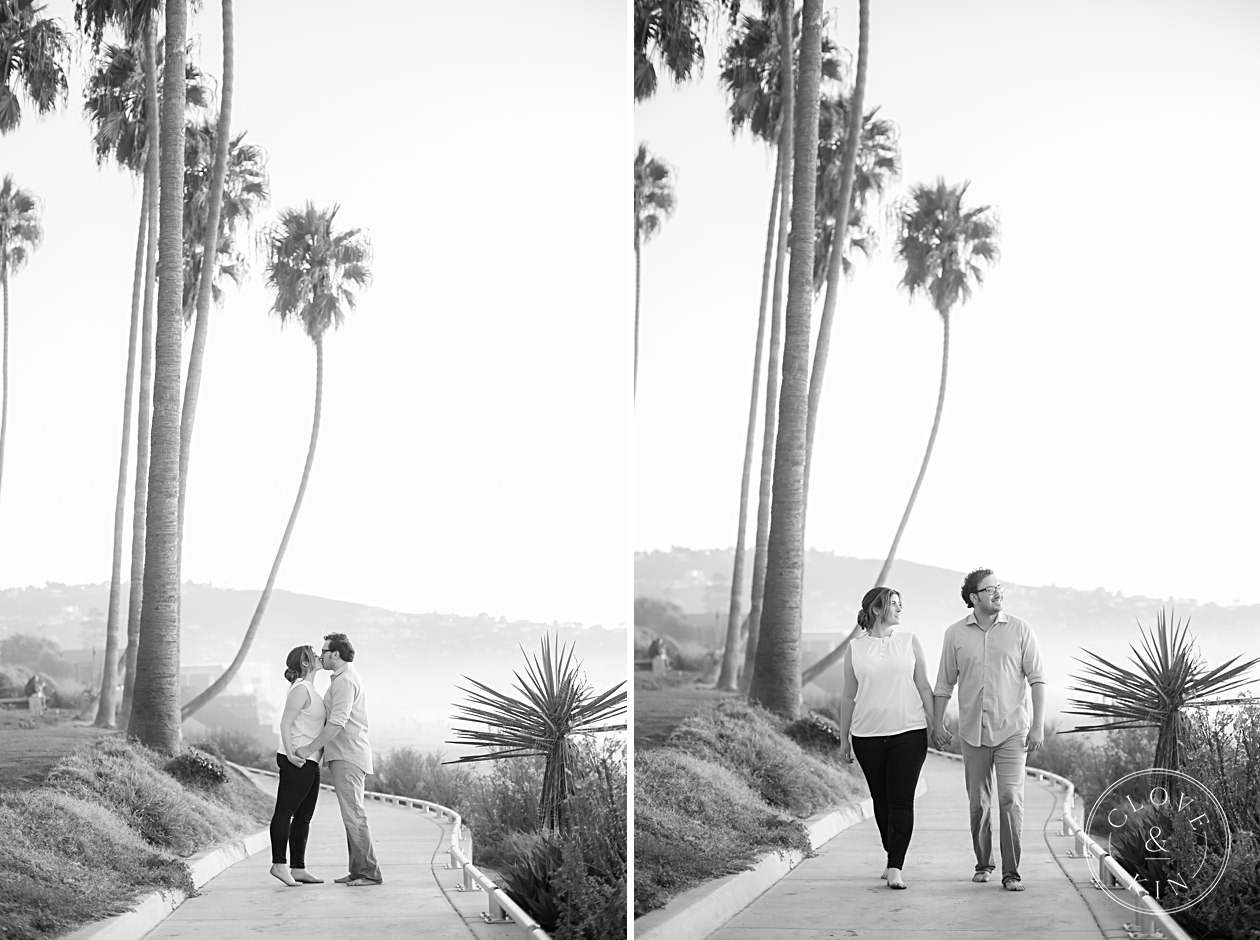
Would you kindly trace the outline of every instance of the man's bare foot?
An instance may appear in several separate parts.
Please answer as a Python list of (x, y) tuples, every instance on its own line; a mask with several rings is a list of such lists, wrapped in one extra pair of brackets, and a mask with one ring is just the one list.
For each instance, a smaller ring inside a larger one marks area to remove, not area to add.
[(1008, 876), (1003, 878), (1002, 882), (1003, 888), (1009, 891), (1022, 891), (1026, 890), (1019, 877)]
[(983, 883), (989, 881), (991, 873), (988, 871), (976, 871), (972, 878), (972, 881), (978, 883)]
[(305, 869), (293, 868), (291, 871), (291, 875), (294, 880), (299, 883), (323, 883), (323, 879), (316, 878), (308, 873)]
[(895, 889), (904, 889), (907, 887), (902, 878), (902, 873), (900, 869), (890, 867), (887, 870), (887, 879), (889, 887)]
[(287, 886), (298, 886), (299, 882), (295, 880), (291, 874), (287, 864), (278, 864), (272, 864), (270, 870), (270, 874), (280, 880)]

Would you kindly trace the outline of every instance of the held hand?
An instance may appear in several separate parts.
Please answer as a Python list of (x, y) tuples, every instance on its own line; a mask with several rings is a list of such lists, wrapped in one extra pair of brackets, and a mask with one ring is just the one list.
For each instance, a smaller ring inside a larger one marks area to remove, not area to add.
[(944, 750), (952, 741), (952, 734), (941, 725), (938, 725), (933, 728), (932, 741), (935, 747), (939, 750)]
[(1026, 738), (1025, 747), (1029, 753), (1044, 748), (1044, 731), (1040, 728), (1031, 728)]

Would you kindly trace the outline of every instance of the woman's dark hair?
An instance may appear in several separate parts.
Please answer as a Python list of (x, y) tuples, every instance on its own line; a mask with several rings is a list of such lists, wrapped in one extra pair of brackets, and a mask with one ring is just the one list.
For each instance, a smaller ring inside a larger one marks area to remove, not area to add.
[(886, 587), (876, 587), (868, 591), (863, 597), (861, 608), (857, 616), (857, 624), (864, 630), (869, 630), (878, 623), (889, 606), (893, 596), (900, 598), (899, 591)]
[(286, 660), (285, 680), (291, 683), (302, 677), (317, 664), (318, 660), (312, 646), (299, 646), (290, 651)]
[(342, 633), (333, 633), (324, 636), (324, 640), (328, 641), (328, 647), (330, 651), (334, 651), (339, 653), (343, 662), (349, 663), (354, 661), (355, 655), (355, 651), (346, 634)]
[(968, 608), (972, 608), (971, 595), (978, 592), (980, 582), (993, 575), (992, 569), (984, 568), (977, 568), (967, 574), (961, 588), (961, 596), (963, 601)]

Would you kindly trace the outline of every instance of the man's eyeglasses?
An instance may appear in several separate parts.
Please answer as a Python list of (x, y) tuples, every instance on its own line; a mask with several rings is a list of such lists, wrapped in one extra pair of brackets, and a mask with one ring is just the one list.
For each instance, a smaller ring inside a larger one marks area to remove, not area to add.
[(989, 594), (991, 597), (1004, 595), (1004, 585), (993, 585), (985, 588), (978, 588), (976, 592), (978, 594)]

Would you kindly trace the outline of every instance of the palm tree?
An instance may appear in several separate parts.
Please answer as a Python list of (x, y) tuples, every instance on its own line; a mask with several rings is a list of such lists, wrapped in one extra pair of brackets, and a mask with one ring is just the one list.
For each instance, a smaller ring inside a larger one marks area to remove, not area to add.
[(800, 696), (799, 651), (803, 561), (805, 431), (808, 393), (811, 308), (822, 56), (822, 0), (806, 0), (803, 6), (799, 80), (794, 93), (799, 109), (794, 118), (791, 254), (783, 348), (783, 373), (774, 455), (771, 525), (768, 542), (763, 615), (749, 695), (750, 700), (784, 716), (796, 716)]
[[(234, 82), (233, 0), (222, 0), (223, 70), (217, 126), (210, 139), (214, 141), (214, 160), (205, 185), (206, 197), (205, 221), (202, 230), (201, 258), (217, 258), (217, 242), (222, 237), (220, 221), (230, 149), (240, 143), (240, 138), (231, 141), (230, 132)], [(195, 307), (196, 316), (180, 425), (178, 520), (181, 551), (191, 445), (208, 331), (210, 303), (214, 280), (214, 266), (208, 265), (200, 271)]]
[[(150, 216), (156, 223), (156, 212), (150, 213), (150, 203), (156, 204), (156, 193), (146, 172), (150, 131), (157, 126), (149, 117), (145, 39), (142, 35), (125, 44), (106, 44), (87, 80), (83, 113), (94, 128), (93, 145), (98, 167), (111, 162), (142, 176), (143, 182), (133, 286), (118, 483), (116, 493), (110, 592), (107, 618), (104, 668), (95, 724), (100, 727), (113, 727), (115, 720), (114, 690), (117, 683), (121, 577), (128, 458), (135, 377), (137, 337), (141, 327), (141, 293), (148, 298), (143, 306), (145, 344), (142, 369), (142, 430), (138, 441), (137, 496), (143, 481), (147, 486), (148, 418), (151, 396), (152, 290), (146, 290), (153, 280), (156, 255), (156, 236), (148, 237)], [(185, 65), (188, 107), (202, 107), (207, 99), (200, 71), (190, 59)], [(133, 591), (137, 598), (141, 586), (143, 537), (133, 539)], [(139, 625), (138, 602), (129, 627), (128, 662), (133, 667)], [(144, 502), (140, 498), (137, 509), (142, 521)], [(129, 699), (124, 691), (124, 703), (129, 707)], [(130, 668), (125, 672), (130, 686)], [(129, 713), (124, 706), (124, 719)]]
[(676, 205), (673, 170), (669, 165), (650, 154), (645, 143), (640, 143), (634, 161), (634, 243), (636, 283), (634, 333), (634, 387), (637, 391), (637, 363), (638, 357), (641, 263), (641, 245), (649, 241), (659, 232), (664, 219), (672, 215)]
[(701, 34), (709, 20), (709, 0), (634, 0), (634, 101), (641, 101), (655, 94), (659, 82), (654, 59), (679, 83), (689, 80), (694, 70), (698, 72), (703, 68), (704, 50)]
[[(799, 18), (794, 18), (791, 3), (766, 3), (762, 6), (775, 18), (746, 16), (741, 19), (741, 29), (723, 56), (721, 79), (731, 99), (729, 110), (733, 135), (745, 129), (778, 150), (763, 276), (743, 470), (741, 478), (740, 519), (735, 546), (731, 603), (719, 687), (734, 689), (739, 655), (739, 610), (743, 581), (744, 543), (760, 377), (761, 351), (764, 340), (772, 245), (777, 245), (771, 312), (761, 470), (751, 601), (741, 685), (747, 689), (755, 660), (762, 603), (769, 524), (773, 454), (778, 404), (782, 291), (786, 261), (792, 151), (792, 97), (794, 42), (781, 42), (781, 37), (799, 35)], [(843, 68), (835, 45), (825, 37), (822, 42), (822, 73), (828, 80), (838, 79)]]
[(1142, 649), (1131, 645), (1133, 669), (1121, 667), (1088, 650), (1082, 651), (1093, 661), (1079, 660), (1085, 667), (1085, 674), (1072, 677), (1077, 684), (1069, 690), (1098, 697), (1102, 700), (1072, 699), (1068, 703), (1078, 707), (1065, 713), (1103, 719), (1103, 723), (1069, 729), (1063, 733), (1149, 727), (1159, 729), (1153, 767), (1179, 772), (1183, 763), (1184, 709), (1214, 703), (1206, 701), (1251, 682), (1244, 674), (1259, 662), (1258, 658), (1239, 664), (1240, 655), (1211, 669), (1193, 649), (1193, 637), (1188, 634), (1189, 619), (1168, 625), (1172, 614), (1161, 607), (1157, 614), (1155, 629), (1149, 632), (1139, 623)]
[(974, 287), (983, 284), (984, 267), (992, 266), (999, 258), (997, 218), (989, 206), (967, 208), (963, 201), (969, 182), (952, 187), (939, 177), (934, 187), (917, 183), (899, 214), (897, 256), (904, 266), (901, 286), (907, 289), (911, 297), (920, 292), (929, 297), (943, 324), (942, 366), (936, 411), (922, 464), (887, 557), (876, 580), (876, 587), (885, 583), (926, 472), (939, 427), (945, 397), (949, 348), (949, 316), (953, 307), (970, 299)]
[(129, 733), (151, 748), (169, 754), (178, 750), (180, 739), (179, 667), (180, 619), (180, 551), (178, 527), (180, 384), (182, 334), (183, 184), (186, 87), (185, 76), (186, 4), (168, 1), (165, 11), (165, 55), (160, 130), (158, 289), (154, 365), (152, 425), (146, 513), (142, 608)]
[(42, 15), (46, 6), (26, 0), (0, 0), (0, 136), (9, 133), (19, 127), (23, 114), (18, 94), (23, 93), (39, 115), (46, 115), (69, 96), (65, 69), (70, 47), (69, 37), (57, 20)]
[(285, 209), (267, 237), (267, 284), (277, 294), (272, 309), (283, 325), (296, 319), (315, 346), (316, 360), (314, 417), (308, 451), (297, 495), (265, 586), (237, 654), (226, 670), (205, 690), (182, 707), (182, 718), (187, 718), (222, 691), (240, 668), (259, 628), (293, 531), (309, 480), (319, 432), (323, 389), (323, 336), (328, 329), (341, 326), (347, 312), (355, 309), (358, 293), (370, 285), (370, 249), (366, 235), (357, 228), (338, 233), (333, 226), (339, 207), (319, 211), (308, 201), (303, 210)]
[(3, 463), (7, 429), (9, 336), (10, 311), (10, 277), (24, 266), (31, 254), (41, 244), (43, 232), (39, 216), (39, 205), (35, 196), (17, 185), (10, 174), (6, 174), (0, 184), (0, 289), (3, 295), (3, 345), (0, 357), (0, 481), (3, 475)]
[[(223, 303), (225, 280), (240, 286), (246, 272), (247, 257), (242, 245), (249, 228), (269, 199), (269, 183), (265, 154), (260, 147), (243, 142), (247, 132), (240, 132), (230, 141), (222, 194), (215, 262), (209, 281), (212, 299), (217, 306)], [(196, 317), (204, 266), (205, 229), (208, 224), (213, 165), (217, 154), (216, 125), (205, 119), (188, 123), (186, 131), (183, 306), (185, 326), (191, 325)], [(181, 485), (181, 502), (185, 492)]]
[(513, 697), (465, 676), (476, 690), (460, 689), (470, 697), (471, 704), (460, 705), (455, 720), (472, 723), (474, 728), (453, 728), (456, 739), (447, 743), (495, 749), (488, 753), (467, 755), (449, 763), (543, 756), (545, 764), (538, 814), (538, 829), (568, 830), (567, 801), (574, 791), (573, 769), (576, 758), (575, 736), (625, 730), (626, 724), (604, 724), (625, 714), (627, 698), (622, 682), (597, 695), (581, 671), (581, 663), (573, 661), (573, 647), (553, 649), (549, 636), (542, 636), (540, 657), (526, 658), (526, 678), (515, 672), (520, 697)]

